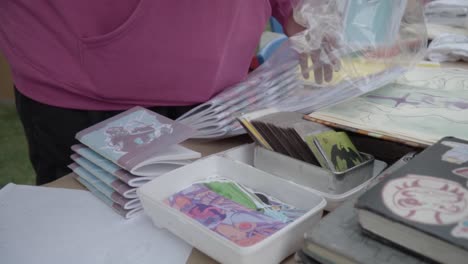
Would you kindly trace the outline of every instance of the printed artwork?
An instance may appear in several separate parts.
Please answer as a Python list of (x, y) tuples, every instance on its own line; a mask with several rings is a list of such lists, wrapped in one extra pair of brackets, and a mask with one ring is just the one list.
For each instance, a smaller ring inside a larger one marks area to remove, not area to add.
[(169, 146), (180, 143), (194, 135), (197, 132), (192, 128), (141, 107), (134, 107), (128, 110), (108, 119), (96, 124), (77, 133), (76, 137), (79, 141), (107, 159), (117, 164), (121, 167), (129, 171), (142, 162), (148, 159), (156, 153), (165, 151)]
[(455, 71), (450, 69), (426, 68), (420, 67), (407, 73), (398, 81), (366, 94), (337, 105), (312, 113), (311, 117), (345, 126), (390, 136), (406, 139), (428, 145), (434, 143), (443, 137), (448, 135), (460, 138), (468, 138), (466, 131), (468, 130), (468, 79), (466, 70)]
[(382, 198), (386, 207), (395, 214), (408, 220), (420, 223), (434, 225), (447, 225), (457, 223), (466, 216), (468, 211), (468, 190), (456, 182), (435, 177), (410, 174), (406, 176), (389, 181), (384, 187), (382, 193)]
[(358, 151), (347, 135), (347, 134), (343, 132), (328, 131), (313, 136), (314, 138), (314, 142), (319, 150), (323, 155), (323, 157), (328, 164), (328, 167), (336, 171), (344, 171), (348, 169), (352, 168), (360, 164), (365, 161), (365, 160)]
[(240, 205), (225, 197), (219, 195), (208, 188), (203, 184), (195, 184), (171, 196), (165, 200), (166, 204), (192, 218), (201, 224), (227, 239), (228, 239), (240, 246), (245, 247), (253, 245), (273, 234), (285, 226), (287, 224), (268, 216)]
[(115, 152), (126, 153), (136, 150), (140, 146), (149, 144), (154, 140), (158, 138), (163, 134), (172, 134), (173, 129), (171, 124), (160, 124), (155, 116), (152, 120), (144, 120), (145, 111), (143, 111), (136, 116), (135, 119), (131, 119), (125, 120), (125, 123), (112, 124), (107, 127), (104, 132), (106, 136), (105, 142), (107, 143), (107, 146)]
[(462, 164), (466, 162), (468, 162), (468, 144), (459, 143), (457, 142), (447, 141), (443, 141), (442, 144), (449, 147), (453, 148), (442, 155), (442, 160), (448, 162), (456, 164)]
[(453, 230), (452, 228), (451, 234), (452, 236), (460, 238), (468, 239), (468, 218), (465, 218), (457, 224), (457, 225)]
[(458, 168), (453, 170), (452, 172), (456, 175), (463, 177), (468, 179), (468, 167), (461, 167), (463, 168)]

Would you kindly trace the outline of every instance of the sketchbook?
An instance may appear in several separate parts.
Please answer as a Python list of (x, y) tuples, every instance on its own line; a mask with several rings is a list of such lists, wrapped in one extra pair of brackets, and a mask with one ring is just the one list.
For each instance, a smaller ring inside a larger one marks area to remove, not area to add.
[(359, 222), (364, 229), (383, 241), (388, 241), (441, 263), (466, 263), (468, 256), (468, 191), (466, 187), (467, 177), (465, 169), (468, 165), (468, 141), (462, 140), (452, 137), (445, 137), (419, 154), (400, 169), (392, 173), (359, 198), (356, 205), (358, 212)]
[(311, 120), (344, 129), (380, 138), (396, 141), (414, 146), (426, 147), (436, 142), (443, 137), (452, 136), (468, 140), (468, 71), (460, 69), (442, 68), (417, 67), (395, 82), (379, 89), (337, 105), (314, 112), (306, 117)]
[[(160, 170), (170, 170), (187, 164), (193, 160), (201, 157), (200, 153), (191, 150), (183, 147), (177, 144), (193, 136), (196, 132), (193, 128), (174, 121), (141, 107), (135, 107), (77, 133), (76, 138), (83, 144), (98, 154), (134, 175), (147, 176), (161, 175)], [(78, 153), (85, 157), (82, 153)]]

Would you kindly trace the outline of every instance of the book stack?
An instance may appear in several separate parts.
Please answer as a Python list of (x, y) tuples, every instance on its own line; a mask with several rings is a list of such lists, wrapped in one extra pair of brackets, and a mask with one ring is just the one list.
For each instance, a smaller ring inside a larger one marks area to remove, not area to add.
[(410, 160), (398, 169), (386, 173), (375, 182), (370, 189), (356, 200), (348, 201), (329, 215), (315, 228), (306, 234), (306, 243), (302, 251), (297, 256), (299, 260), (307, 261), (309, 257), (316, 261), (326, 263), (467, 263), (468, 255), (468, 190), (467, 186), (468, 172), (468, 141), (452, 137), (445, 137)]
[(75, 174), (77, 180), (104, 202), (125, 218), (130, 218), (141, 211), (142, 207), (137, 194), (136, 189), (152, 179), (191, 162), (202, 155), (178, 144), (194, 135), (195, 131), (191, 128), (141, 107), (135, 107), (131, 109), (77, 133), (76, 138), (82, 144), (77, 144), (71, 147), (74, 153), (70, 156), (74, 162), (69, 166)]

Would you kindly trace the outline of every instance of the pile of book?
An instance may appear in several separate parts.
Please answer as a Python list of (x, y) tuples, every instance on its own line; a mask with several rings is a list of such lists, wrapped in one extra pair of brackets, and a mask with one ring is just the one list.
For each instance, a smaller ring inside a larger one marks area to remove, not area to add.
[(358, 198), (347, 202), (326, 216), (319, 224), (306, 234), (306, 242), (302, 250), (295, 255), (298, 262), (307, 263), (460, 263), (467, 263), (468, 255), (468, 191), (467, 187), (468, 171), (468, 142), (452, 137), (445, 137), (413, 158), (405, 157), (385, 171), (371, 186), (369, 190)]
[(135, 107), (131, 109), (77, 133), (76, 138), (81, 144), (73, 145), (72, 149), (74, 153), (71, 157), (74, 162), (69, 166), (75, 174), (78, 181), (104, 202), (125, 218), (130, 218), (140, 211), (142, 207), (136, 192), (137, 188), (152, 179), (191, 162), (202, 155), (178, 144), (194, 135), (195, 131), (191, 128), (141, 107)]

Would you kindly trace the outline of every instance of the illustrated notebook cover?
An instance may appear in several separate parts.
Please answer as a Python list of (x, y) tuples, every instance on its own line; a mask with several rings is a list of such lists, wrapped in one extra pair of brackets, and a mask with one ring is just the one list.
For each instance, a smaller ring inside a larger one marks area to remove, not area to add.
[[(467, 187), (468, 149), (468, 142), (454, 137), (445, 137), (418, 155), (405, 166), (384, 179), (359, 198), (356, 206), (359, 210), (360, 223), (367, 231), (378, 235), (382, 238), (404, 246), (418, 253), (439, 261), (444, 260), (441, 252), (426, 250), (431, 246), (443, 244), (446, 249), (447, 256), (457, 258), (465, 263), (460, 255), (468, 256), (468, 191)], [(406, 230), (401, 234), (412, 233), (417, 234), (409, 237), (409, 235), (402, 236), (394, 235), (402, 230)], [(414, 241), (416, 235), (425, 238)], [(424, 246), (427, 242), (432, 244)]]
[[(172, 120), (141, 107), (135, 107), (77, 133), (76, 137), (79, 141), (104, 157), (119, 165), (121, 167), (131, 172), (139, 165), (143, 163), (147, 163), (157, 154), (163, 154), (169, 147), (177, 144), (195, 135), (196, 131), (190, 127)], [(190, 153), (174, 153), (177, 154), (185, 154), (181, 156), (174, 155), (166, 158), (179, 159), (192, 159), (200, 157), (199, 153), (191, 151)], [(153, 162), (159, 162), (159, 159), (154, 159)]]

